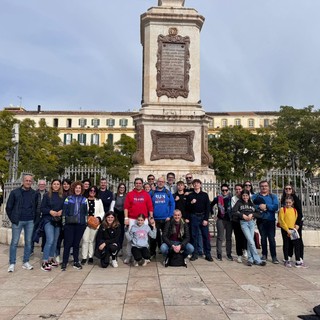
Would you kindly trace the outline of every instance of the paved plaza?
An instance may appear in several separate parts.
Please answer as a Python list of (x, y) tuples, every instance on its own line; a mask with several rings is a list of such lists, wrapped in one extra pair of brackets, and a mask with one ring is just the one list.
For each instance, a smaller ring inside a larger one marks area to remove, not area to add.
[(8, 274), (8, 245), (0, 245), (0, 320), (19, 319), (102, 319), (106, 320), (117, 319), (203, 319), (297, 319), (298, 314), (312, 314), (312, 308), (320, 302), (320, 279), (319, 264), (320, 248), (306, 248), (306, 261), (309, 265), (309, 269), (286, 268), (282, 265), (274, 265), (269, 262), (266, 267), (255, 266), (251, 267), (228, 260), (208, 262), (203, 259), (188, 263), (188, 268), (163, 267), (161, 255), (154, 261), (145, 267), (128, 267), (119, 258), (119, 268), (101, 269), (96, 260), (94, 266), (87, 265), (80, 271), (74, 269), (69, 265), (65, 273), (58, 268), (46, 273), (40, 269), (40, 251), (38, 247), (31, 261), (35, 268), (30, 271), (22, 270), (22, 247), (18, 251), (18, 259), (15, 272)]

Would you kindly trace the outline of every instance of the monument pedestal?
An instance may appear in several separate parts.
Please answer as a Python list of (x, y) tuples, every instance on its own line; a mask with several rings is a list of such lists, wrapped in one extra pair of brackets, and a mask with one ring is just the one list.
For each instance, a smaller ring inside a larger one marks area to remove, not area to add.
[(130, 171), (130, 181), (139, 176), (144, 179), (151, 173), (156, 176), (165, 175), (172, 170), (176, 175), (176, 180), (182, 178), (190, 171), (196, 178), (215, 181), (214, 171), (208, 167), (212, 162), (212, 158), (208, 151), (208, 125), (211, 119), (205, 113), (200, 103), (200, 31), (205, 18), (194, 9), (184, 7), (184, 0), (158, 0), (158, 7), (152, 7), (145, 13), (141, 15), (141, 41), (143, 48), (143, 84), (142, 107), (138, 115), (134, 116), (134, 122), (136, 127), (138, 146), (137, 151), (133, 157), (134, 166)]

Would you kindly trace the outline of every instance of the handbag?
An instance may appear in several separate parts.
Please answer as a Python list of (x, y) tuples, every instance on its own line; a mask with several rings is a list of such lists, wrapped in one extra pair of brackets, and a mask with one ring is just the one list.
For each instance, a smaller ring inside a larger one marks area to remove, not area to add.
[(65, 224), (79, 224), (78, 217), (78, 215), (74, 215), (70, 216), (65, 216)]
[(100, 220), (97, 218), (93, 216), (89, 216), (87, 222), (88, 227), (89, 227), (96, 230), (99, 226), (100, 224)]
[(50, 221), (53, 226), (56, 227), (61, 226), (62, 221), (62, 217), (60, 216), (52, 216), (51, 219), (51, 221)]

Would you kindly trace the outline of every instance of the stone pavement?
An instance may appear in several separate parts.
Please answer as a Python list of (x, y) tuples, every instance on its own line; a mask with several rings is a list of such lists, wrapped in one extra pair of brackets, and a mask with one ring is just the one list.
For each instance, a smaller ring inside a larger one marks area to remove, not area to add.
[[(106, 320), (117, 319), (203, 319), (297, 319), (298, 314), (312, 314), (312, 308), (320, 302), (320, 279), (319, 266), (320, 248), (306, 248), (305, 254), (309, 269), (286, 268), (282, 265), (274, 265), (269, 262), (266, 267), (255, 266), (251, 267), (227, 260), (208, 262), (203, 259), (188, 263), (188, 268), (163, 267), (161, 263), (161, 255), (157, 256), (159, 261), (151, 263), (145, 267), (131, 267), (124, 265), (119, 257), (119, 268), (100, 269), (97, 260), (94, 266), (86, 266), (80, 271), (74, 269), (69, 265), (65, 273), (58, 268), (46, 273), (40, 269), (40, 248), (30, 261), (35, 266), (34, 270), (28, 271), (21, 268), (22, 247), (18, 249), (18, 260), (15, 273), (7, 274), (9, 246), (0, 244), (0, 320), (19, 319), (102, 319)], [(281, 248), (278, 248), (279, 258), (282, 258)]]

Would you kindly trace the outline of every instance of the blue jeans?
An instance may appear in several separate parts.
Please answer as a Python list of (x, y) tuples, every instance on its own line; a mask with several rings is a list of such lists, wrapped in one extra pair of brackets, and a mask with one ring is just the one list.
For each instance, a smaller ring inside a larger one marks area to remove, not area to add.
[(268, 252), (267, 241), (269, 241), (269, 243), (270, 253), (272, 258), (276, 258), (277, 257), (276, 250), (275, 231), (276, 233), (275, 226), (275, 222), (276, 221), (263, 219), (259, 224), (259, 230), (261, 237), (261, 239), (262, 255), (267, 257), (268, 256)]
[(12, 224), (12, 238), (10, 246), (9, 260), (9, 264), (15, 264), (16, 262), (16, 254), (22, 228), (24, 231), (24, 239), (25, 243), (24, 250), (23, 263), (28, 262), (30, 257), (31, 251), (32, 240), (32, 236), (34, 225), (34, 224), (33, 220), (29, 220), (27, 221), (19, 221), (18, 225), (14, 224)]
[(204, 215), (201, 215), (191, 214), (191, 228), (192, 232), (191, 232), (193, 243), (194, 250), (194, 254), (198, 255), (199, 254), (198, 250), (199, 246), (198, 247), (199, 235), (199, 231), (201, 232), (203, 241), (203, 245), (204, 253), (207, 257), (211, 255), (211, 248), (209, 236), (209, 229), (208, 225), (203, 227), (203, 223)]
[(55, 227), (50, 221), (45, 224), (44, 228), (46, 237), (46, 241), (43, 252), (43, 261), (48, 261), (50, 257), (51, 258), (55, 257), (57, 243), (60, 233), (60, 227)]
[(242, 220), (240, 220), (241, 229), (242, 229), (244, 235), (247, 240), (247, 245), (248, 261), (252, 263), (254, 262), (258, 264), (262, 263), (261, 262), (261, 259), (256, 249), (254, 240), (254, 236), (255, 224), (253, 220), (248, 221)]
[[(188, 242), (184, 248), (183, 256), (186, 257), (190, 254), (192, 254), (194, 250), (194, 247), (189, 243)], [(169, 247), (166, 243), (162, 243), (160, 250), (164, 256), (167, 256), (169, 251)], [(181, 242), (175, 241), (170, 241), (172, 245), (177, 245), (181, 244)]]

